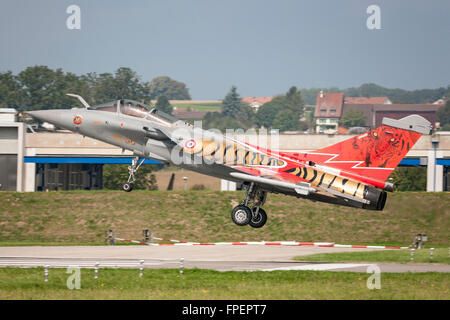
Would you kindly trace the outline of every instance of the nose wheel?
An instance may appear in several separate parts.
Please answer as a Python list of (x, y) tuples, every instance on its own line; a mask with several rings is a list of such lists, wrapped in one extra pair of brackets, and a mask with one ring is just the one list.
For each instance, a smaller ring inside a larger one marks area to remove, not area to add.
[(125, 192), (129, 192), (133, 190), (133, 184), (135, 181), (136, 180), (135, 175), (139, 168), (145, 160), (145, 158), (144, 158), (139, 162), (140, 157), (134, 157), (132, 161), (132, 162), (131, 166), (128, 167), (129, 175), (128, 181), (124, 184), (123, 183), (123, 187), (122, 187)]
[(247, 188), (247, 195), (245, 200), (241, 204), (232, 209), (231, 216), (232, 220), (236, 225), (240, 226), (244, 226), (248, 224), (254, 228), (260, 228), (264, 226), (267, 221), (267, 215), (265, 211), (261, 207), (264, 203), (266, 199), (267, 192), (264, 191), (256, 187), (254, 183), (251, 183)]
[(128, 183), (128, 182), (124, 184), (123, 187), (122, 187), (125, 192), (129, 192), (133, 190), (133, 185), (132, 183)]

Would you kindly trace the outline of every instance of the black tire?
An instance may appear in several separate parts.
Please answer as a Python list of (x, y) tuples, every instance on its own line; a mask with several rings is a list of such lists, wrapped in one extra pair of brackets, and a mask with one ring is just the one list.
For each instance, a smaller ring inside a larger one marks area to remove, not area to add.
[(126, 182), (123, 186), (123, 190), (126, 192), (129, 192), (133, 190), (133, 184), (127, 182), (127, 184)]
[[(265, 211), (261, 208), (260, 207), (257, 215), (254, 219), (252, 214), (252, 219), (250, 220), (249, 225), (254, 228), (260, 228), (264, 226), (267, 221), (267, 215)], [(252, 211), (255, 212), (257, 208), (253, 208)]]
[(239, 226), (243, 226), (248, 225), (252, 217), (252, 213), (250, 208), (246, 206), (242, 205), (238, 205), (232, 210), (231, 217), (234, 223)]

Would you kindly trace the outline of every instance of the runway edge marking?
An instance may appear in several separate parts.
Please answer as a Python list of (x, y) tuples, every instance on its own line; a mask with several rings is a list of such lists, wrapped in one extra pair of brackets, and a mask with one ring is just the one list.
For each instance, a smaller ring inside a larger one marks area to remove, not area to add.
[(253, 245), (281, 246), (311, 246), (324, 247), (347, 248), (356, 248), (379, 249), (407, 249), (410, 247), (388, 246), (355, 245), (337, 244), (330, 242), (307, 242), (285, 241), (270, 241), (248, 242), (191, 242), (183, 241), (172, 239), (160, 238), (154, 237), (153, 239), (164, 241), (170, 241), (175, 243), (147, 243), (142, 241), (132, 240), (120, 238), (116, 238), (116, 240), (121, 241), (134, 243), (147, 245), (152, 246), (199, 246), (230, 245), (234, 246)]

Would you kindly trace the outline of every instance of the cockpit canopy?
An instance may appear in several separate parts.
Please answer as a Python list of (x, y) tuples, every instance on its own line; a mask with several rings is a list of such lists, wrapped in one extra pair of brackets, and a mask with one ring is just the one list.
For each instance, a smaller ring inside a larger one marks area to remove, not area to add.
[(152, 121), (156, 121), (163, 124), (169, 125), (180, 120), (155, 108), (153, 108), (145, 104), (137, 102), (132, 100), (126, 99), (123, 99), (106, 103), (95, 106), (88, 107), (89, 110), (103, 111), (116, 113), (118, 108), (120, 113), (129, 116), (146, 119)]

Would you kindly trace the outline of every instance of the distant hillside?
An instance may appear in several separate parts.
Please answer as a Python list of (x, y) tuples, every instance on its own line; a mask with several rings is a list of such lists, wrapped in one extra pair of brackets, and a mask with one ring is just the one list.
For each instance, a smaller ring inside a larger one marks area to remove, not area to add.
[(130, 193), (119, 191), (61, 191), (45, 193), (28, 193), (0, 192), (0, 201), (2, 205), (0, 212), (0, 242), (32, 241), (39, 242), (68, 242), (99, 243), (103, 241), (104, 232), (111, 228), (116, 231), (118, 237), (133, 239), (141, 239), (142, 229), (151, 229), (156, 236), (191, 241), (274, 241), (285, 240), (308, 241), (332, 241), (343, 243), (410, 244), (417, 233), (427, 233), (431, 246), (450, 246), (449, 232), (450, 228), (450, 193), (433, 193), (417, 192), (389, 194), (386, 209), (382, 212), (361, 210), (298, 199), (282, 195), (269, 194), (265, 209), (268, 213), (268, 223), (261, 229), (253, 229), (248, 226), (239, 228), (230, 219), (231, 208), (244, 198), (244, 192), (196, 191), (134, 191)]

